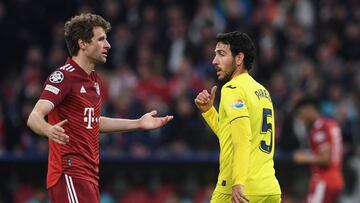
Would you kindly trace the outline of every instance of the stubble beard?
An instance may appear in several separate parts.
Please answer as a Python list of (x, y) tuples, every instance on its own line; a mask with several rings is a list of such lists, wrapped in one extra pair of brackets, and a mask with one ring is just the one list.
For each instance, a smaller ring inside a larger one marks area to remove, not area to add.
[(224, 74), (226, 75), (222, 78), (218, 78), (218, 81), (222, 84), (224, 84), (231, 80), (232, 77), (236, 69), (236, 65), (234, 61), (232, 63), (232, 67), (230, 72), (228, 73), (230, 74)]

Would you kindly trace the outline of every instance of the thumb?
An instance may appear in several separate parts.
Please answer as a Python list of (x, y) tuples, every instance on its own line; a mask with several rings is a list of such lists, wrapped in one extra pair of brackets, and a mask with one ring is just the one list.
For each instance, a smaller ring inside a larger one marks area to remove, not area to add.
[(211, 93), (210, 98), (213, 99), (215, 98), (216, 90), (217, 90), (217, 86), (213, 86), (211, 90)]
[(66, 119), (62, 121), (56, 124), (56, 125), (61, 126), (62, 126), (68, 122), (68, 120)]

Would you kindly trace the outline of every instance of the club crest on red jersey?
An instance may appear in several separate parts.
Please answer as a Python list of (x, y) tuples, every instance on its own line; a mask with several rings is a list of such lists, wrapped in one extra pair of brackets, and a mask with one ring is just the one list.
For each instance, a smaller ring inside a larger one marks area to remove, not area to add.
[(63, 73), (60, 71), (56, 71), (52, 73), (49, 78), (50, 82), (55, 83), (59, 83), (63, 81), (64, 77)]

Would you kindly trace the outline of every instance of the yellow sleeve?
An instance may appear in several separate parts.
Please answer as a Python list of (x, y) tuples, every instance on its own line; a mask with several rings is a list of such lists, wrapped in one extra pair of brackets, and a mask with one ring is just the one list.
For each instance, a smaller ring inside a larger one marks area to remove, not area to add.
[(209, 126), (216, 135), (217, 135), (218, 127), (218, 113), (214, 107), (213, 105), (209, 110), (203, 113), (202, 114), (203, 117)]
[(239, 88), (235, 89), (223, 88), (222, 91), (221, 102), (228, 118), (228, 119), (232, 120), (238, 117), (249, 117), (249, 114), (246, 102), (247, 99), (243, 90)]
[(248, 169), (250, 153), (251, 126), (250, 121), (250, 117), (247, 105), (247, 99), (246, 94), (244, 90), (240, 88), (233, 89), (225, 88), (222, 93), (223, 105), (224, 108), (230, 123), (230, 127), (232, 139), (233, 149), (233, 155), (232, 159), (233, 163), (232, 173), (233, 185), (244, 184), (247, 178)]
[(232, 175), (233, 185), (237, 185), (240, 184), (244, 185), (247, 178), (249, 164), (250, 152), (250, 146), (251, 132), (250, 121), (249, 117), (239, 117), (230, 122), (231, 133), (232, 137), (233, 149), (233, 170)]

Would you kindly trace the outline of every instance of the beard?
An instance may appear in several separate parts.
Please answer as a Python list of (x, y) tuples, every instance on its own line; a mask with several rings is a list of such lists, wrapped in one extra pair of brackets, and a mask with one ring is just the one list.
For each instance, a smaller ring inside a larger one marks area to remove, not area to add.
[[(231, 68), (229, 72), (225, 72), (225, 74), (223, 78), (218, 78), (219, 82), (223, 84), (224, 84), (231, 80), (233, 76), (236, 69), (235, 59), (234, 61), (233, 59), (232, 63)], [(216, 69), (221, 69), (217, 67)]]

